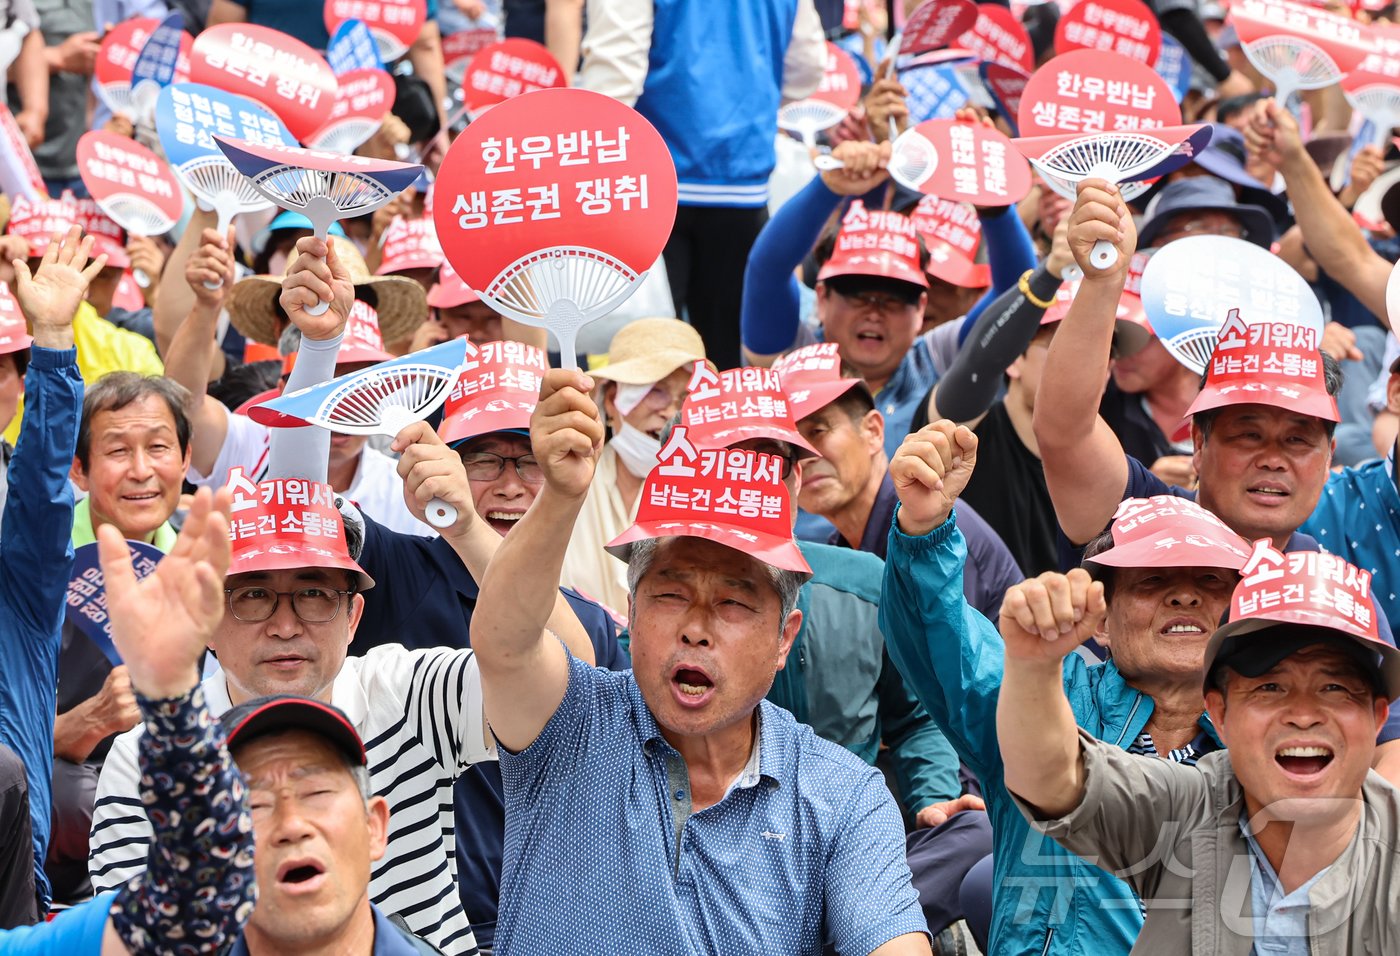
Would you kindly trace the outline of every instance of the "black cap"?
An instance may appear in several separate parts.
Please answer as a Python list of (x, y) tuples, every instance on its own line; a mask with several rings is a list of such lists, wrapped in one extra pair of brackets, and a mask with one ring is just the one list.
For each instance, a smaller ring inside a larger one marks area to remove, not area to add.
[(1227, 666), (1246, 678), (1257, 678), (1267, 673), (1285, 659), (1310, 646), (1322, 644), (1353, 659), (1370, 679), (1377, 692), (1386, 695), (1386, 683), (1380, 656), (1349, 636), (1325, 628), (1299, 624), (1280, 624), (1272, 627), (1229, 635), (1221, 644), (1210, 665), (1205, 686), (1223, 688), (1223, 682), (1219, 677), (1220, 668)]
[(264, 735), (294, 729), (306, 730), (321, 735), (334, 745), (356, 766), (366, 766), (367, 758), (363, 742), (348, 717), (336, 707), (314, 699), (290, 695), (265, 696), (240, 704), (227, 711), (220, 719), (230, 750)]

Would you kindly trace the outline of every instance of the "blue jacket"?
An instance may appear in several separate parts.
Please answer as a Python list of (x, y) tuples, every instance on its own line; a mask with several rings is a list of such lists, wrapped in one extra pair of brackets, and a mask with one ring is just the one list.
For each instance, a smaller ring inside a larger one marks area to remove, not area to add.
[(56, 350), (33, 346), (24, 388), (26, 409), (15, 453), (10, 463), (0, 550), (0, 739), (23, 760), (28, 781), (37, 890), (46, 909), (50, 890), (43, 868), (50, 834), (54, 720), (56, 712), (57, 661), (68, 586), (74, 557), (70, 541), (75, 500), (67, 477), (75, 454), (83, 394), (76, 349)]
[(778, 672), (766, 699), (790, 711), (799, 722), (809, 724), (818, 735), (844, 747), (871, 765), (875, 765), (882, 741), (888, 747), (905, 812), (911, 817), (930, 803), (952, 799), (961, 792), (957, 758), (952, 747), (904, 682), (885, 649), (877, 618), (884, 563), (873, 554), (808, 542), (798, 544), (814, 575), (799, 591), (798, 606), (804, 620), (782, 670)]
[[(479, 587), (450, 545), (440, 537), (429, 538), (392, 532), (366, 516), (366, 540), (359, 562), (377, 585), (364, 593), (365, 607), (352, 651), (362, 655), (369, 647), (398, 642), (412, 648), (470, 646), (470, 621), (479, 593)], [(479, 946), (489, 947), (494, 939), (501, 872), (505, 818), (503, 791), (498, 763), (475, 764), (454, 784), (454, 799), (459, 895)], [(563, 594), (593, 640), (597, 666), (615, 670), (630, 669), (630, 661), (619, 645), (611, 618), (597, 604), (566, 590)]]
[(791, 40), (798, 0), (748, 0), (738, 3), (714, 3), (697, 0), (656, 0), (647, 75), (636, 109), (654, 125), (667, 144), (677, 169), (679, 204), (701, 206), (761, 207), (767, 203), (767, 183), (776, 161), (774, 146), (783, 80), (784, 55)]
[(1373, 596), (1390, 623), (1394, 635), (1400, 627), (1400, 498), (1393, 475), (1393, 452), (1389, 462), (1379, 460), (1331, 474), (1313, 513), (1299, 529), (1316, 538), (1323, 549), (1373, 573)]
[[(1143, 922), (1137, 898), (1127, 885), (1032, 831), (1007, 793), (996, 729), (996, 709), (1004, 662), (1004, 644), (994, 625), (968, 605), (962, 594), (962, 571), (967, 549), (953, 517), (925, 537), (910, 537), (892, 526), (879, 616), (891, 656), (928, 711), (941, 726), (961, 758), (980, 779), (994, 831), (994, 908), (989, 953), (1058, 956), (1102, 956), (1129, 953)], [(1144, 729), (1153, 709), (1153, 699), (1129, 686), (1111, 661), (1090, 666), (1077, 654), (1071, 654), (1064, 664), (1064, 688), (1080, 728), (1126, 751)], [(1215, 736), (1204, 713), (1200, 725)]]

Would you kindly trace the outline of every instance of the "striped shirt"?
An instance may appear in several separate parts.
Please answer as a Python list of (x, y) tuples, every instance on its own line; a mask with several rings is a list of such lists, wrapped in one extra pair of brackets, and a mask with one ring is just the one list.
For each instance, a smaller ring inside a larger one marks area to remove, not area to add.
[[(333, 685), (331, 702), (348, 714), (366, 745), (373, 791), (388, 800), (390, 816), (386, 855), (373, 866), (369, 891), (372, 902), (387, 914), (400, 914), (411, 930), (452, 956), (469, 956), (478, 950), (457, 892), (452, 783), (470, 764), (496, 757), (487, 744), (477, 663), (470, 649), (409, 650), (399, 645), (375, 647), (362, 657), (348, 657)], [(117, 888), (144, 869), (152, 832), (140, 799), (137, 751), (139, 727), (116, 738), (98, 783), (91, 841), (90, 873), (96, 893)], [(209, 709), (217, 716), (231, 707), (224, 675), (219, 673), (203, 682)]]

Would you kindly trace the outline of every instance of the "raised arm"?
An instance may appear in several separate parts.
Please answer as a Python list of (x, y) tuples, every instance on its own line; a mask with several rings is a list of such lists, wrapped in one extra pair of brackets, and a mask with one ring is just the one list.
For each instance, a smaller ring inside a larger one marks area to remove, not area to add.
[(997, 710), (997, 729), (1007, 789), (1046, 818), (1063, 817), (1080, 804), (1085, 794), (1085, 775), (1077, 724), (1062, 682), (1063, 659), (1097, 631), (1107, 613), (1102, 583), (1091, 580), (1086, 570), (1075, 568), (1067, 575), (1049, 573), (1027, 580), (1007, 591), (999, 625), (1005, 644), (1005, 670)]
[[(395, 438), (393, 449), (401, 454), (397, 469), (403, 481), (405, 501), (411, 513), (420, 520), (426, 521), (425, 507), (434, 497), (444, 499), (458, 511), (458, 524), (453, 530), (452, 546), (474, 580), (483, 581), (492, 560), (504, 539), (478, 517), (463, 464), (457, 452), (447, 446), (428, 422), (416, 422), (404, 428)], [(573, 655), (590, 664), (596, 664), (594, 645), (588, 633), (561, 592), (556, 588), (551, 612), (545, 626), (565, 644)], [(410, 538), (385, 529), (381, 529), (381, 535)]]
[[(1085, 276), (1049, 350), (1036, 400), (1034, 430), (1044, 467), (1045, 476), (1060, 527), (1072, 543), (1084, 544), (1108, 524), (1127, 486), (1128, 469), (1121, 443), (1097, 412), (1107, 378), (1117, 308), (1136, 243), (1136, 231), (1131, 216), (1116, 186), (1092, 178), (1081, 183), (1069, 227), (1069, 247)], [(1100, 272), (1089, 260), (1093, 244), (1100, 239), (1114, 244), (1119, 254), (1115, 266)]]
[[(144, 876), (125, 887), (112, 904), (109, 938), (115, 933), (132, 953), (148, 953), (176, 938), (200, 941), (190, 952), (218, 953), (236, 938), (256, 899), (253, 871), (253, 832), (242, 780), (228, 752), (217, 721), (210, 715), (199, 682), (199, 664), (207, 641), (224, 613), (223, 580), (230, 557), (227, 517), (228, 491), (215, 496), (203, 488), (196, 496), (175, 546), (150, 576), (137, 583), (128, 549), (117, 530), (107, 524), (98, 529), (99, 550), (113, 627), (113, 640), (129, 671), (146, 724), (140, 743), (141, 795), (148, 814), (158, 821)], [(166, 780), (186, 781), (187, 786), (169, 787)]]
[[(228, 434), (228, 413), (222, 404), (207, 395), (207, 385), (216, 375), (214, 364), (222, 365), (222, 353), (214, 339), (219, 316), (234, 278), (233, 228), (223, 237), (213, 227), (201, 229), (194, 251), (181, 250), (195, 233), (193, 220), (171, 258), (172, 269), (179, 262), (184, 280), (171, 279), (163, 284), (156, 310), (158, 339), (162, 334), (162, 323), (169, 320), (177, 299), (186, 309), (168, 330), (170, 337), (164, 349), (165, 374), (186, 388), (190, 396), (186, 412), (191, 422), (191, 469), (201, 475), (210, 476)], [(205, 283), (221, 282), (220, 286), (211, 290)]]
[[(558, 641), (545, 629), (557, 595), (565, 549), (594, 473), (604, 434), (598, 410), (590, 395), (595, 382), (579, 371), (555, 369), (546, 374), (531, 425), (531, 445), (545, 472), (545, 483), (528, 512), (502, 541), (481, 582), (480, 595), (471, 628), (472, 645), (478, 656), (487, 719), (500, 742), (513, 752), (525, 749), (536, 739), (562, 701), (568, 687), (568, 661)], [(461, 552), (455, 529), (444, 529), (443, 535)]]
[(1304, 148), (1296, 121), (1271, 98), (1257, 102), (1245, 135), (1249, 150), (1277, 166), (1283, 177), (1308, 252), (1319, 267), (1349, 291), (1388, 328), (1389, 323), (1385, 292), (1392, 265), (1374, 251), (1349, 213), (1336, 198), (1319, 170)]

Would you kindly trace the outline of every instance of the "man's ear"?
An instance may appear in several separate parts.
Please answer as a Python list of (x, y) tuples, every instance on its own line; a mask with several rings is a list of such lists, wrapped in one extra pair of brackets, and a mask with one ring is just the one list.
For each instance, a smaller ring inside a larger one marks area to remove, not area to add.
[(79, 459), (75, 455), (70, 470), (70, 479), (82, 492), (89, 492), (87, 477)]
[(365, 600), (362, 594), (356, 593), (350, 596), (350, 602), (347, 609), (348, 625), (348, 636), (347, 645), (353, 641), (359, 623), (362, 617), (365, 604)]
[[(1225, 695), (1218, 687), (1212, 687), (1206, 690), (1204, 697), (1207, 712), (1221, 741), (1228, 747), (1224, 727), (1225, 705)], [(1384, 723), (1384, 717), (1381, 722)]]
[(869, 450), (873, 454), (884, 447), (885, 423), (882, 414), (876, 409), (871, 409), (863, 417), (860, 424), (860, 429), (865, 440), (866, 445)]
[(1390, 706), (1390, 701), (1383, 697), (1377, 696), (1374, 700), (1373, 704), (1376, 723), (1376, 731), (1378, 735), (1388, 721)]
[(379, 861), (384, 855), (387, 848), (387, 832), (390, 813), (387, 801), (383, 796), (371, 796), (367, 804), (367, 823), (369, 830), (369, 848), (371, 861)]
[(796, 637), (802, 627), (803, 615), (800, 610), (794, 609), (788, 616), (784, 623), (780, 636), (777, 660), (777, 670), (783, 669)]

